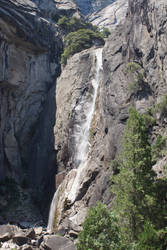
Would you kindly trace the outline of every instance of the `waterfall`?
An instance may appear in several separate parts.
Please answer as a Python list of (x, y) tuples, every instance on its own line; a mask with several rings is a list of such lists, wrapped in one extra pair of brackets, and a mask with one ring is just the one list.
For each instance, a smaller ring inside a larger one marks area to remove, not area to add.
[(56, 211), (56, 205), (58, 201), (59, 197), (59, 192), (61, 188), (61, 185), (59, 185), (58, 189), (56, 191), (52, 200), (49, 213), (49, 217), (47, 229), (48, 231), (52, 231), (54, 224), (55, 215)]
[(80, 124), (80, 126), (77, 125), (77, 129), (74, 133), (75, 139), (75, 144), (76, 148), (75, 157), (79, 165), (77, 168), (77, 173), (73, 184), (70, 192), (68, 195), (68, 200), (70, 200), (72, 204), (75, 200), (82, 178), (82, 174), (83, 170), (87, 167), (88, 156), (89, 150), (89, 139), (91, 124), (93, 117), (94, 113), (97, 94), (98, 90), (100, 69), (101, 71), (102, 69), (102, 48), (98, 48), (100, 49), (96, 49), (95, 53), (96, 59), (96, 70), (94, 79), (92, 81), (93, 91), (90, 102), (88, 102), (88, 105), (82, 105), (83, 101), (75, 108), (80, 111), (79, 112), (80, 116), (83, 116), (83, 111), (84, 113), (84, 118), (85, 116), (84, 122)]
[[(73, 134), (75, 145), (75, 154), (74, 159), (75, 169), (72, 170), (67, 174), (66, 181), (64, 180), (57, 190), (52, 201), (50, 209), (48, 226), (48, 230), (52, 230), (53, 228), (55, 213), (58, 208), (60, 188), (63, 190), (60, 196), (62, 196), (61, 199), (70, 201), (71, 205), (75, 200), (82, 181), (82, 175), (83, 171), (87, 168), (89, 148), (89, 137), (91, 125), (94, 113), (96, 100), (98, 89), (100, 78), (100, 70), (102, 70), (102, 48), (95, 49), (95, 61), (96, 65), (95, 76), (92, 82), (92, 89), (91, 93), (88, 92), (84, 95), (83, 95), (75, 108), (75, 115), (76, 125), (74, 126), (74, 130)], [(65, 188), (62, 187), (63, 183)]]

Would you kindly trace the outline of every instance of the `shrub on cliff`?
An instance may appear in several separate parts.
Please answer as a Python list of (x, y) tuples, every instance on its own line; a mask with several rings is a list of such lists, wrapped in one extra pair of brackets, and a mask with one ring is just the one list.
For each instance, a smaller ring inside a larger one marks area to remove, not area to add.
[(101, 44), (104, 44), (104, 40), (102, 36), (99, 32), (95, 32), (91, 30), (87, 29), (79, 29), (78, 31), (69, 33), (66, 37), (65, 40), (65, 49), (63, 55), (62, 53), (61, 62), (64, 66), (66, 63), (68, 58), (78, 52), (82, 51), (82, 50), (90, 48), (95, 42), (96, 41)]
[(102, 34), (104, 38), (107, 38), (111, 33), (108, 28), (104, 27), (103, 31), (102, 29)]
[(167, 95), (163, 95), (165, 96), (162, 96), (160, 101), (155, 106), (152, 110), (152, 112), (155, 114), (159, 114), (160, 116), (160, 118), (163, 122), (164, 118), (167, 118)]
[(73, 17), (69, 18), (65, 16), (60, 17), (57, 23), (59, 26), (60, 27), (67, 33), (74, 32), (80, 29), (89, 29), (95, 32), (98, 30), (97, 26), (92, 25), (90, 22), (84, 22), (80, 19), (76, 17)]
[(142, 69), (142, 68), (138, 63), (134, 62), (129, 62), (126, 67), (126, 71), (129, 75), (132, 79), (133, 77), (133, 82), (129, 83), (129, 86), (128, 86), (130, 94), (134, 94), (136, 95), (141, 89), (142, 91), (144, 84), (143, 86), (144, 80), (144, 69)]
[(57, 24), (64, 30), (69, 33), (69, 32), (73, 32), (78, 30), (79, 29), (85, 28), (86, 25), (79, 19), (75, 17), (69, 18), (65, 16), (64, 16), (59, 19)]
[(115, 250), (120, 249), (120, 243), (119, 232), (117, 224), (117, 219), (114, 215), (114, 214), (109, 211), (106, 206), (99, 202), (98, 202), (96, 206), (89, 210), (88, 216), (83, 225), (83, 229), (79, 234), (77, 246), (77, 250), (111, 250)]

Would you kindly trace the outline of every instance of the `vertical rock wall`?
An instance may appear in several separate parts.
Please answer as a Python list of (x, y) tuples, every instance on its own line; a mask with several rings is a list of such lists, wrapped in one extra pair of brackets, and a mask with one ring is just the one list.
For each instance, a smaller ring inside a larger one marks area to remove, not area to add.
[[(96, 102), (96, 108), (92, 124), (90, 141), (91, 145), (91, 151), (89, 155), (89, 161), (86, 172), (84, 173), (82, 182), (77, 200), (70, 206), (66, 206), (64, 216), (72, 217), (76, 224), (80, 225), (86, 215), (87, 208), (95, 205), (96, 201), (100, 200), (110, 206), (112, 205), (112, 195), (109, 189), (109, 178), (112, 173), (110, 165), (111, 160), (115, 159), (121, 149), (121, 140), (128, 117), (128, 111), (130, 106), (134, 106), (138, 111), (143, 113), (159, 101), (162, 96), (166, 94), (167, 89), (166, 74), (166, 56), (167, 48), (166, 25), (167, 5), (165, 0), (159, 1), (147, 0), (149, 1), (137, 0), (129, 0), (129, 5), (127, 14), (123, 24), (119, 25), (113, 30), (104, 47), (103, 54), (103, 71), (100, 84), (99, 93)], [(87, 82), (90, 78), (90, 54), (82, 51), (69, 60), (59, 80), (59, 86), (57, 90), (57, 116), (56, 135), (55, 139), (58, 161), (59, 171), (72, 168), (70, 158), (72, 154), (71, 133), (71, 124), (73, 124), (71, 104), (77, 102), (77, 96), (74, 94), (87, 88)], [(129, 91), (129, 87), (133, 80), (127, 72), (127, 66), (129, 62), (137, 63), (144, 72), (143, 84), (141, 88), (136, 94)], [(165, 131), (166, 124), (165, 119), (161, 124), (158, 120), (150, 133), (150, 137), (155, 137), (158, 130)], [(62, 103), (62, 96), (66, 103)], [(83, 85), (81, 85), (82, 79), (84, 79)], [(60, 115), (59, 109), (63, 110)]]
[(33, 1), (10, 1), (2, 0), (0, 3), (0, 100), (0, 179), (2, 180), (6, 177), (13, 178), (20, 184), (25, 183), (35, 191), (31, 191), (39, 193), (43, 196), (51, 187), (51, 179), (53, 184), (54, 178), (50, 176), (55, 172), (56, 166), (56, 161), (55, 157), (53, 128), (55, 121), (56, 104), (54, 95), (55, 93), (56, 79), (60, 72), (60, 68), (59, 61), (62, 48), (62, 43), (58, 35), (58, 30), (56, 25), (43, 18), (42, 14)]

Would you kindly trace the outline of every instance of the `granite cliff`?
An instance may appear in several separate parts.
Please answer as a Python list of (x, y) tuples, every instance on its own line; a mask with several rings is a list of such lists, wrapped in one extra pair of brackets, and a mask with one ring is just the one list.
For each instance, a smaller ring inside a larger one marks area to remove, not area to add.
[(0, 55), (1, 59), (0, 70), (0, 94), (1, 98), (0, 113), (0, 177), (2, 181), (7, 177), (16, 181), (20, 185), (31, 188), (35, 199), (41, 200), (48, 192), (51, 196), (51, 190), (54, 185), (54, 178), (50, 177), (55, 173), (56, 155), (54, 149), (54, 140), (53, 129), (55, 121), (55, 116), (56, 106), (54, 92), (55, 94), (56, 79), (60, 72), (60, 56), (63, 46), (56, 20), (57, 15), (65, 14), (70, 16), (77, 12), (76, 4), (69, 1), (69, 4), (61, 2), (61, 8), (59, 2), (49, 1), (24, 1), (20, 0), (16, 1), (7, 1), (5, 0), (0, 2)]
[[(127, 13), (123, 23), (115, 27), (107, 40), (103, 50), (103, 71), (100, 72), (100, 82), (95, 110), (90, 130), (90, 137), (89, 141), (91, 145), (88, 157), (87, 168), (85, 172), (82, 172), (82, 178), (78, 192), (75, 201), (65, 200), (68, 204), (64, 212), (64, 207), (57, 207), (62, 213), (62, 217), (59, 218), (61, 224), (59, 228), (65, 227), (66, 229), (81, 224), (87, 213), (87, 207), (94, 206), (97, 200), (101, 200), (109, 206), (111, 206), (112, 196), (108, 188), (110, 172), (110, 163), (117, 155), (121, 149), (121, 140), (128, 117), (128, 111), (130, 106), (134, 106), (140, 113), (145, 113), (155, 105), (161, 101), (167, 90), (166, 79), (166, 32), (166, 1), (130, 1)], [(64, 177), (64, 171), (69, 170), (74, 167), (73, 160), (73, 142), (72, 137), (74, 124), (77, 123), (77, 117), (74, 113), (74, 108), (85, 91), (90, 91), (91, 82), (93, 71), (95, 66), (92, 60), (92, 49), (73, 56), (68, 62), (67, 65), (63, 70), (57, 84), (57, 112), (55, 130), (55, 146), (57, 153), (57, 159), (58, 173), (57, 179), (58, 185)], [(131, 63), (137, 65), (143, 71), (143, 83), (136, 92), (130, 89), (131, 83), (136, 80), (133, 75), (127, 73), (127, 67)], [(158, 134), (165, 135), (166, 120), (157, 115), (156, 123), (150, 130), (150, 141), (153, 142)], [(63, 183), (65, 183), (74, 178), (75, 183), (75, 173), (70, 176), (68, 174)], [(61, 192), (71, 192), (65, 184), (65, 189)], [(63, 100), (69, 104), (67, 106), (63, 105)]]
[[(96, 47), (85, 50), (71, 57), (61, 72), (60, 61), (60, 56), (63, 49), (63, 43), (60, 29), (57, 24), (57, 18), (62, 15), (81, 17), (79, 7), (82, 14), (90, 14), (88, 18), (92, 23), (102, 27), (106, 26), (111, 30), (111, 34), (106, 40), (103, 50), (103, 67), (99, 74), (99, 84), (93, 118), (91, 123), (89, 140), (90, 148), (87, 161), (87, 167), (82, 176), (75, 200), (61, 200), (59, 219), (59, 229), (66, 231), (72, 229), (78, 232), (87, 212), (88, 207), (94, 206), (98, 199), (111, 206), (112, 196), (109, 189), (110, 163), (121, 150), (121, 140), (128, 115), (128, 109), (132, 105), (140, 112), (144, 113), (160, 101), (167, 91), (166, 72), (167, 39), (166, 32), (167, 4), (165, 0), (158, 1), (154, 0), (104, 1), (60, 1), (0, 0), (0, 56), (1, 60), (0, 69), (0, 152), (0, 177), (3, 181), (4, 177), (13, 178), (21, 185), (33, 189), (32, 193), (37, 193), (36, 198), (40, 196), (48, 205), (54, 190), (55, 173), (57, 188), (60, 183), (64, 183), (64, 188), (60, 194), (63, 198), (63, 192), (71, 193), (66, 184), (75, 179), (75, 174), (68, 175), (75, 167), (75, 150), (74, 131), (79, 123), (76, 108), (84, 96), (90, 98), (93, 92), (92, 81), (95, 75), (97, 59), (95, 55)], [(130, 62), (137, 64), (144, 73), (142, 86), (135, 92), (130, 91), (130, 84), (135, 80), (133, 75), (127, 73), (127, 66)], [(158, 133), (165, 134), (166, 120), (157, 115), (156, 123), (150, 130), (150, 141), (153, 142)], [(79, 114), (84, 120), (85, 114)], [(46, 193), (49, 194), (45, 201)]]

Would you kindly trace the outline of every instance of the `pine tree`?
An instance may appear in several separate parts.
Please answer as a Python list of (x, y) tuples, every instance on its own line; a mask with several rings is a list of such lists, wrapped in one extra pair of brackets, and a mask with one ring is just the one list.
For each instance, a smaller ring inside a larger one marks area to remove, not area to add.
[(117, 219), (114, 214), (109, 211), (106, 206), (99, 202), (98, 201), (97, 205), (89, 210), (88, 216), (83, 224), (83, 229), (79, 234), (77, 246), (77, 250), (114, 250), (121, 249), (120, 246), (119, 230), (117, 224)]
[(151, 151), (151, 147), (148, 141), (146, 126), (144, 117), (140, 114), (133, 108), (131, 108), (129, 118), (127, 122), (122, 144), (122, 151), (120, 155), (119, 162), (119, 174), (112, 176), (112, 182), (114, 183), (112, 187), (112, 191), (116, 194), (115, 198), (113, 202), (113, 207), (119, 215), (119, 223), (125, 242), (134, 242), (137, 238), (138, 234), (142, 231), (142, 226), (143, 228), (145, 218), (147, 218), (149, 213), (149, 205), (152, 201), (151, 195), (149, 196), (151, 187), (155, 176), (155, 174), (152, 170)]

